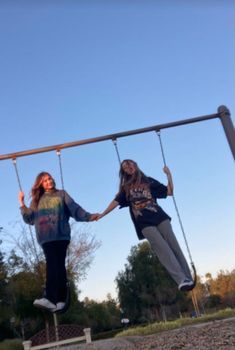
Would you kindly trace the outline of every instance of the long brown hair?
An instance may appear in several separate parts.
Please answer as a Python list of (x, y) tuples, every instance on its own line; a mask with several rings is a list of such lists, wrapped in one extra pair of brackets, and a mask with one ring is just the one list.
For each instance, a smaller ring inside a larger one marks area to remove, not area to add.
[[(119, 173), (120, 182), (119, 185), (119, 191), (120, 193), (123, 189), (124, 190), (126, 194), (126, 198), (128, 199), (130, 191), (131, 186), (134, 185), (139, 185), (143, 179), (146, 181), (148, 181), (148, 179), (146, 175), (141, 171), (137, 163), (134, 161), (130, 159), (126, 159), (121, 162)], [(136, 170), (133, 175), (128, 175), (123, 169), (123, 165), (125, 162), (129, 162), (133, 164), (135, 166)]]
[(38, 174), (35, 180), (35, 182), (31, 190), (32, 205), (31, 203), (31, 205), (33, 209), (37, 209), (38, 208), (38, 204), (41, 197), (44, 193), (45, 191), (42, 185), (43, 179), (45, 176), (49, 176), (53, 179), (54, 185), (54, 189), (56, 186), (55, 182), (52, 176), (47, 172), (45, 172), (43, 171)]

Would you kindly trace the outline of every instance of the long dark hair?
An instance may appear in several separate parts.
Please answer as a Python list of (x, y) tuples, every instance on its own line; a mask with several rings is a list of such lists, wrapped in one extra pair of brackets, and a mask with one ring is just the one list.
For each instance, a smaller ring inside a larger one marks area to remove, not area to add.
[(41, 197), (44, 193), (45, 191), (42, 185), (43, 179), (45, 176), (49, 176), (53, 179), (54, 185), (54, 189), (56, 186), (55, 181), (51, 175), (47, 172), (43, 171), (38, 174), (35, 180), (35, 182), (31, 190), (32, 205), (31, 203), (31, 205), (33, 209), (37, 209), (38, 208), (38, 204)]
[[(140, 169), (137, 163), (134, 161), (130, 159), (126, 159), (121, 162), (119, 173), (120, 182), (119, 185), (119, 193), (124, 190), (126, 195), (127, 200), (128, 199), (130, 191), (130, 188), (134, 185), (138, 186), (142, 181), (143, 180), (147, 181), (149, 183), (148, 178)], [(123, 169), (123, 164), (126, 162), (132, 163), (135, 167), (136, 169), (133, 175), (128, 175)]]

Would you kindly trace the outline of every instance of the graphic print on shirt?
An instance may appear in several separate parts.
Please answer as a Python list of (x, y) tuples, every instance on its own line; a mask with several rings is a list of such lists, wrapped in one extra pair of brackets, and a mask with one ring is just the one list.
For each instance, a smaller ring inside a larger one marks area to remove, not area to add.
[(143, 215), (143, 209), (156, 213), (157, 211), (157, 207), (156, 203), (153, 198), (151, 193), (150, 188), (148, 183), (142, 183), (138, 185), (139, 186), (134, 185), (130, 188), (129, 199), (130, 200), (133, 213), (136, 218)]
[(58, 223), (58, 216), (59, 218), (61, 211), (62, 213), (62, 207), (61, 198), (59, 197), (48, 197), (44, 196), (46, 197), (42, 197), (39, 203), (38, 210), (38, 224), (40, 231), (41, 234), (48, 234), (55, 229), (55, 227)]

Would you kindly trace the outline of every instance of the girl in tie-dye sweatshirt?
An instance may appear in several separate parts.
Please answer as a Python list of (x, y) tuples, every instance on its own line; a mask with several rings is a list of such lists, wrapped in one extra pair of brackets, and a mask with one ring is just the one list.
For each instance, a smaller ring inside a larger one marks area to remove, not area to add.
[(24, 200), (24, 193), (20, 191), (19, 196), (20, 208), (23, 219), (27, 224), (34, 225), (38, 242), (42, 247), (46, 260), (46, 293), (45, 298), (37, 299), (33, 302), (35, 306), (48, 309), (51, 311), (59, 311), (65, 306), (67, 277), (66, 274), (65, 261), (67, 248), (69, 244), (71, 236), (71, 230), (69, 222), (70, 216), (77, 221), (92, 221), (96, 219), (98, 214), (91, 214), (85, 210), (70, 197), (66, 191), (56, 189), (55, 182), (51, 175), (46, 172), (41, 172), (37, 177), (31, 191), (32, 201), (30, 207), (26, 207)]

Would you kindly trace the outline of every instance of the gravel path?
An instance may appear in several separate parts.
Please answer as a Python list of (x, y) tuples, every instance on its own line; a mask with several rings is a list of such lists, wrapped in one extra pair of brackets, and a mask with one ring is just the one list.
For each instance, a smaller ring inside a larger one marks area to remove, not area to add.
[(122, 337), (104, 340), (96, 341), (89, 344), (82, 344), (63, 348), (63, 350), (140, 350), (235, 350), (235, 318), (229, 318), (231, 319), (217, 321), (185, 327), (180, 329), (169, 331), (147, 336), (136, 336)]
[(235, 349), (235, 320), (231, 321), (226, 321), (228, 322), (219, 321), (208, 324), (193, 326), (174, 331), (161, 333), (162, 334), (148, 336), (141, 339), (137, 342), (135, 342), (136, 349), (147, 350), (153, 349), (156, 350), (193, 350), (230, 350)]

